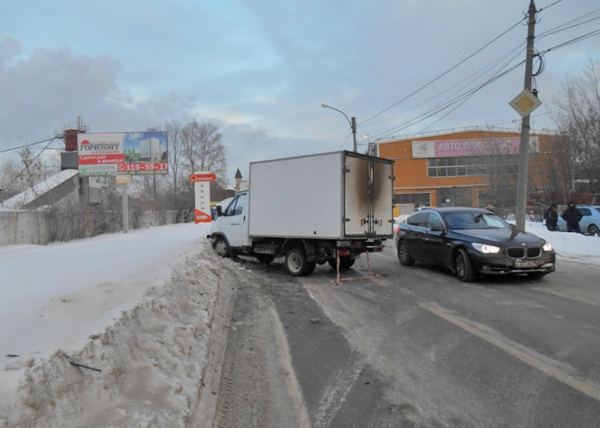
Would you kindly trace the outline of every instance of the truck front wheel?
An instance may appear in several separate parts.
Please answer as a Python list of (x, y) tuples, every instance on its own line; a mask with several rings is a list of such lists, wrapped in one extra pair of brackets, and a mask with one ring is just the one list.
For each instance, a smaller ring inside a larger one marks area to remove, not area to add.
[(218, 255), (222, 257), (228, 257), (230, 254), (230, 249), (229, 245), (225, 239), (221, 237), (218, 237), (214, 242), (213, 246), (217, 254)]
[(291, 248), (287, 253), (285, 259), (285, 266), (289, 274), (293, 276), (302, 276), (307, 275), (313, 272), (317, 263), (308, 263), (305, 252), (301, 249), (297, 248)]

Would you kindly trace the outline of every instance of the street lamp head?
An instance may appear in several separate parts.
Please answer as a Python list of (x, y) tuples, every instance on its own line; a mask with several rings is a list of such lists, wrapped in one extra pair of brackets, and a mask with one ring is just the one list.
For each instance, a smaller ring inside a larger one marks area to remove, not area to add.
[(330, 107), (326, 104), (323, 103), (320, 105), (324, 108), (328, 108)]

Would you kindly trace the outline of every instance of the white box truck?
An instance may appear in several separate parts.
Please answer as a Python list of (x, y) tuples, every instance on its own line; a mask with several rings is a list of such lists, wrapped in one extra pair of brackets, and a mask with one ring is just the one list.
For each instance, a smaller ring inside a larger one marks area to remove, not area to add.
[(217, 218), (213, 223), (209, 237), (219, 255), (228, 256), (240, 253), (256, 256), (262, 263), (270, 263), (277, 256), (285, 256), (284, 266), (292, 276), (308, 275), (314, 271), (316, 265), (328, 262), (333, 268), (348, 269), (353, 265), (356, 257), (365, 252), (382, 251), (384, 239), (393, 238), (393, 161), (346, 151), (250, 163), (249, 190), (238, 194), (224, 212), (219, 212)]

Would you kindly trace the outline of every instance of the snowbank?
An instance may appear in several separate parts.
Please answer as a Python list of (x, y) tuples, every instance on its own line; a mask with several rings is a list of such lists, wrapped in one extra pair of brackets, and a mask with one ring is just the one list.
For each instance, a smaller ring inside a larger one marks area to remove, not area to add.
[[(168, 260), (154, 261), (154, 267), (129, 267), (137, 273), (126, 281), (101, 282), (93, 272), (88, 282), (97, 282), (93, 287), (85, 286), (58, 295), (50, 293), (39, 311), (39, 326), (28, 324), (35, 331), (50, 335), (34, 352), (29, 347), (29, 338), (18, 345), (27, 350), (14, 358), (4, 358), (4, 371), (0, 371), (0, 427), (80, 427), (84, 426), (123, 427), (185, 427), (193, 420), (197, 406), (212, 393), (210, 382), (218, 382), (218, 368), (213, 368), (207, 373), (211, 343), (211, 328), (215, 317), (223, 317), (229, 299), (219, 290), (231, 290), (234, 277), (228, 261), (216, 257), (207, 240), (198, 237), (198, 228), (181, 225), (154, 229), (137, 238), (140, 244), (149, 244), (163, 232), (182, 234), (173, 241), (178, 245), (185, 241), (180, 238), (192, 232), (194, 243), (187, 245)], [(38, 248), (41, 252), (52, 247), (80, 245), (81, 252), (101, 238)], [(4, 356), (14, 336), (4, 330), (0, 340)], [(31, 257), (32, 246), (14, 248), (11, 257), (19, 259), (26, 253)], [(113, 272), (105, 271), (106, 277), (128, 274), (128, 269), (116, 267)], [(114, 252), (114, 242), (129, 235), (104, 236)], [(113, 264), (127, 263), (127, 256), (113, 256)], [(29, 312), (39, 310), (35, 305), (31, 305)], [(0, 291), (7, 295), (6, 287), (0, 286)], [(64, 338), (60, 328), (67, 329)], [(60, 348), (52, 348), (53, 344), (61, 344)], [(25, 270), (21, 279), (28, 278)]]
[(526, 230), (548, 241), (553, 247), (557, 253), (560, 259), (575, 262), (600, 265), (600, 238), (576, 233), (560, 232), (550, 232), (542, 223), (536, 222), (526, 222)]

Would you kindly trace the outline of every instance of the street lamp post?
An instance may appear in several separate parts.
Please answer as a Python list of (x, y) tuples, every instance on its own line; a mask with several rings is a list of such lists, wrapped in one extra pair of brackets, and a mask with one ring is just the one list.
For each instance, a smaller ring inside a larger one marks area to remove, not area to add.
[(328, 108), (339, 112), (344, 115), (344, 116), (348, 121), (350, 125), (352, 131), (353, 137), (353, 146), (354, 152), (357, 152), (356, 130), (356, 121), (355, 117), (351, 117), (351, 121), (348, 117), (344, 112), (338, 109), (325, 104), (320, 105), (324, 108)]

